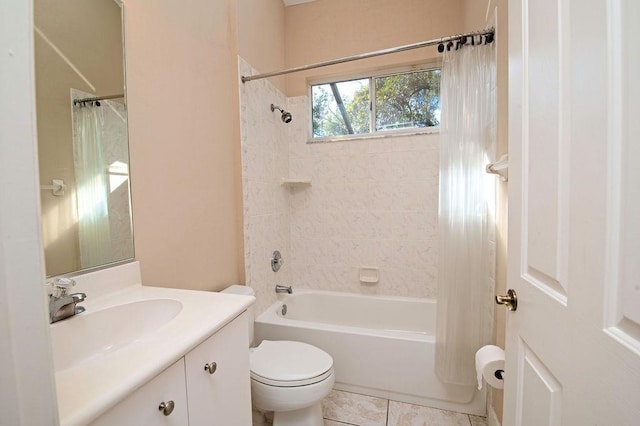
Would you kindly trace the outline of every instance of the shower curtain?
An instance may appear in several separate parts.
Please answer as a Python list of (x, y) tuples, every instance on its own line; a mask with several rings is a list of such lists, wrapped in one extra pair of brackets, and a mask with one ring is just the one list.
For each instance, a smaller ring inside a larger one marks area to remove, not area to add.
[(493, 217), (495, 177), (484, 172), (486, 164), (495, 160), (496, 101), (495, 96), (495, 56), (494, 44), (464, 47), (445, 53), (441, 77), (441, 134), (439, 212), (439, 231), (440, 251), (436, 332), (436, 373), (444, 382), (466, 385), (475, 383), (475, 352), (482, 346), (490, 342), (492, 332), (494, 256), (491, 247), (494, 237)]
[(73, 142), (77, 205), (80, 258), (81, 267), (86, 268), (111, 262), (110, 243), (110, 235), (108, 211), (108, 193), (109, 195), (107, 168), (103, 158), (103, 133), (102, 128), (104, 123), (102, 109), (98, 106), (88, 105), (74, 107), (74, 133)]

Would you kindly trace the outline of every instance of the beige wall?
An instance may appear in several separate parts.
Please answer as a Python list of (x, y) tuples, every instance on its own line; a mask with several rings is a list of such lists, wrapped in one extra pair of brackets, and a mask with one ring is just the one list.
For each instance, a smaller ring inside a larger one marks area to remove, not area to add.
[[(285, 65), (285, 8), (282, 0), (237, 0), (238, 8), (238, 50), (241, 57), (254, 68), (262, 73), (282, 69)], [(285, 77), (275, 77), (268, 80), (284, 93), (285, 85)]]
[(132, 0), (127, 2), (125, 28), (132, 189), (136, 256), (141, 264), (143, 283), (152, 285), (203, 290), (218, 290), (230, 284), (244, 282), (242, 240), (242, 218), (238, 110), (236, 0), (194, 0), (186, 7), (183, 3), (166, 0)]
[[(495, 13), (497, 18), (496, 27), (497, 34), (496, 39), (497, 47), (498, 129), (497, 135), (498, 143), (498, 156), (508, 153), (508, 56), (507, 33), (507, 0), (491, 0), (487, 1), (471, 0), (463, 0), (465, 26), (469, 28), (479, 28), (489, 25), (485, 19), (489, 17), (489, 23)], [(505, 294), (507, 286), (507, 209), (508, 205), (507, 194), (507, 183), (497, 182), (497, 209), (496, 216), (497, 222), (496, 247), (496, 294)], [(505, 348), (505, 309), (501, 306), (496, 305), (494, 321), (494, 340), (496, 345)], [(492, 395), (493, 408), (501, 422), (502, 419), (503, 403), (503, 391), (494, 389)]]
[[(462, 0), (404, 0), (400, 1), (378, 0), (319, 0), (285, 9), (286, 67), (293, 67), (427, 40), (463, 31)], [(306, 79), (334, 74), (340, 74), (403, 63), (439, 59), (435, 46), (427, 48), (292, 74), (287, 77), (287, 96), (307, 95)]]
[[(80, 269), (75, 192), (70, 95), (71, 88), (97, 94), (123, 93), (124, 81), (122, 53), (121, 8), (112, 0), (104, 0), (88, 2), (83, 0), (68, 0), (62, 1), (36, 0), (34, 4), (35, 42), (36, 94), (40, 183), (50, 186), (52, 179), (63, 179), (67, 187), (64, 196), (54, 196), (51, 191), (41, 191), (41, 199), (43, 222), (43, 234), (47, 275), (55, 275)], [(64, 60), (63, 55), (74, 66), (76, 71)]]

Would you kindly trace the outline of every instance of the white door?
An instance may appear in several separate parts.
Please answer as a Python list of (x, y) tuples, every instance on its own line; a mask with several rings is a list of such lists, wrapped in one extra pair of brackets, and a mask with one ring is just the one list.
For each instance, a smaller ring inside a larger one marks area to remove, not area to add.
[(517, 291), (518, 308), (507, 315), (506, 369), (504, 425), (640, 426), (640, 0), (513, 0), (509, 2), (509, 112), (510, 116), (509, 253), (508, 285)]

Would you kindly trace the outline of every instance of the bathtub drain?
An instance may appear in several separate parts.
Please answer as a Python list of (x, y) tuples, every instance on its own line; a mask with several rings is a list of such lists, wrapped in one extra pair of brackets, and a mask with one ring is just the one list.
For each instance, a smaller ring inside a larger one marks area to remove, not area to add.
[(281, 312), (282, 316), (285, 316), (287, 312), (287, 306), (288, 305), (284, 304), (283, 303)]

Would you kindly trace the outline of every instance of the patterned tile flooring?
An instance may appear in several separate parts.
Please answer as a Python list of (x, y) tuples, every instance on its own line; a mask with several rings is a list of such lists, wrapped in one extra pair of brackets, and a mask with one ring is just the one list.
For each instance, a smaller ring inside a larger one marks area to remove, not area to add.
[[(426, 407), (341, 391), (333, 390), (323, 401), (323, 413), (325, 420), (325, 426), (487, 426), (486, 419), (481, 417)], [(254, 426), (268, 425), (268, 422), (262, 422), (254, 417)]]

